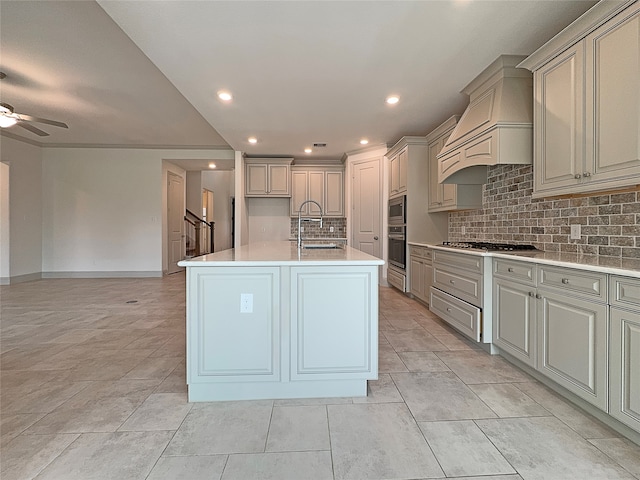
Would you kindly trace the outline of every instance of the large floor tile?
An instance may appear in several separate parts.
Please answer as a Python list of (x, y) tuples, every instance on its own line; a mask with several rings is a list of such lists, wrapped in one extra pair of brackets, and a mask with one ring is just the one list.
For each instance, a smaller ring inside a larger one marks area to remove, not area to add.
[(266, 452), (306, 451), (315, 450), (329, 450), (329, 436), (326, 406), (274, 406), (266, 446)]
[(164, 430), (177, 430), (193, 406), (187, 400), (187, 395), (179, 393), (154, 393), (149, 396), (122, 425), (118, 430), (121, 431), (141, 431)]
[(468, 386), (500, 417), (516, 417), (539, 416), (550, 416), (551, 414), (539, 404), (528, 396), (514, 384), (476, 384)]
[(432, 478), (444, 475), (407, 407), (402, 404), (389, 403), (389, 404), (343, 405), (332, 405), (328, 406), (331, 447), (334, 465), (335, 480), (350, 479), (365, 479), (370, 480), (396, 478)]
[(458, 375), (461, 380), (467, 384), (522, 382), (530, 381), (531, 377), (526, 374), (521, 370), (511, 364), (498, 355), (492, 355), (480, 350), (472, 350), (470, 351), (461, 351), (437, 352), (438, 357), (454, 372)]
[(367, 383), (367, 397), (353, 397), (353, 403), (384, 403), (403, 402), (402, 396), (401, 396), (389, 374), (380, 374), (378, 380), (369, 380)]
[(151, 358), (146, 358), (124, 376), (125, 379), (157, 379), (164, 380), (177, 366), (182, 361), (182, 357), (155, 357)]
[(579, 434), (585, 438), (589, 439), (602, 438), (613, 438), (621, 436), (612, 429), (567, 400), (561, 397), (557, 394), (540, 383), (534, 382), (527, 382), (514, 384), (521, 390), (552, 414), (573, 429)]
[(417, 421), (455, 420), (485, 418), (496, 417), (495, 413), (484, 404), (472, 390), (458, 379), (453, 372), (432, 372), (430, 373), (395, 373), (391, 375), (406, 403)]
[(517, 473), (476, 425), (473, 421), (447, 421), (445, 422), (420, 422), (419, 425), (445, 474), (449, 477), (453, 477), (477, 475), (492, 475)]
[(36, 480), (85, 480), (89, 479), (104, 480), (141, 479), (147, 476), (157, 461), (172, 436), (173, 432), (119, 432), (115, 433), (91, 433), (83, 434), (47, 467), (42, 472)]
[(44, 416), (46, 414), (40, 413), (35, 414), (20, 414), (0, 415), (0, 447), (4, 446), (7, 443), (25, 430)]
[(331, 456), (330, 451), (316, 451), (312, 452), (297, 452), (230, 455), (221, 480), (333, 480)]
[(550, 417), (533, 417), (529, 418), (516, 418), (477, 420), (476, 423), (524, 479), (604, 480), (633, 479), (632, 475), (557, 419)]
[(398, 355), (406, 367), (411, 372), (426, 372), (451, 371), (438, 357), (434, 352), (400, 352)]
[(412, 330), (400, 330), (385, 332), (385, 336), (396, 352), (421, 351), (437, 351), (448, 350), (447, 347), (440, 342), (433, 336), (421, 328)]
[(179, 479), (190, 480), (220, 480), (224, 468), (227, 461), (227, 455), (215, 455), (211, 456), (175, 456), (161, 457), (153, 468), (146, 480), (175, 480)]
[(49, 413), (79, 392), (88, 386), (91, 382), (76, 382), (72, 383), (64, 382), (48, 382), (38, 385), (31, 385), (12, 388), (3, 388), (0, 394), (0, 402), (3, 414), (22, 413)]
[(391, 346), (384, 345), (380, 345), (379, 349), (378, 368), (379, 373), (407, 372), (407, 368), (401, 359)]
[(21, 480), (32, 479), (50, 463), (73, 442), (77, 439), (78, 435), (71, 434), (53, 435), (30, 435), (22, 434), (12, 440), (2, 448), (0, 468), (0, 479), (5, 480)]
[(264, 452), (273, 405), (272, 401), (257, 401), (255, 402), (226, 402), (199, 404), (194, 405), (173, 438), (166, 450), (165, 455), (206, 455), (236, 453), (251, 453)]
[(640, 446), (626, 439), (618, 438), (613, 438), (609, 439), (596, 439), (588, 440), (596, 447), (622, 466), (631, 473), (640, 479)]

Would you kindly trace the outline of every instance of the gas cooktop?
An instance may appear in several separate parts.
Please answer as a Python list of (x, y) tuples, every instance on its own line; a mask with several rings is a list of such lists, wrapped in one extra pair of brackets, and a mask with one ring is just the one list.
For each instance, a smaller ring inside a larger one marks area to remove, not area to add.
[(521, 244), (496, 243), (486, 242), (443, 242), (443, 246), (454, 248), (467, 249), (471, 249), (487, 251), (539, 251), (534, 245)]

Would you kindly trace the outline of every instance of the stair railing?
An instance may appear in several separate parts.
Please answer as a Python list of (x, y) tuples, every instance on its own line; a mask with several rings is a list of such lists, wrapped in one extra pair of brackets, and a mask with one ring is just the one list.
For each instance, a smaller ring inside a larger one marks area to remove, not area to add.
[(214, 252), (214, 236), (215, 222), (208, 222), (187, 209), (184, 218), (185, 223), (186, 241), (187, 245), (186, 252), (187, 256), (199, 256)]

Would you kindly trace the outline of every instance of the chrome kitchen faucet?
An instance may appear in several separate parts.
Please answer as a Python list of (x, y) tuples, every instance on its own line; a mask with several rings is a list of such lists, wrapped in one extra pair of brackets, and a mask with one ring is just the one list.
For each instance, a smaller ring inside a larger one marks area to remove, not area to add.
[[(323, 211), (321, 205), (317, 202), (313, 200), (305, 200), (300, 206), (298, 212), (298, 230), (297, 247), (301, 248), (302, 244), (301, 225), (301, 221), (312, 222), (320, 222), (320, 229), (323, 225)], [(301, 213), (303, 206), (308, 203), (313, 203), (317, 205), (320, 210), (320, 219), (310, 218), (302, 218)]]

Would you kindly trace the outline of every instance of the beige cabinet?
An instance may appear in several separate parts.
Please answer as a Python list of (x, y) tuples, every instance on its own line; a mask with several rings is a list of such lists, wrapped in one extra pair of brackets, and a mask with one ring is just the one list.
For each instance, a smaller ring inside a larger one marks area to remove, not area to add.
[(409, 245), (409, 252), (410, 257), (409, 266), (409, 292), (415, 297), (428, 304), (432, 282), (432, 250), (425, 246)]
[(250, 197), (291, 197), (290, 184), (290, 166), (293, 159), (245, 159), (245, 196)]
[[(314, 200), (322, 206), (323, 216), (334, 217), (344, 217), (344, 170), (340, 167), (299, 167), (293, 166), (291, 170), (291, 216), (297, 216), (301, 204), (306, 200)], [(320, 210), (314, 203), (307, 203), (303, 208), (301, 214), (307, 216), (320, 216)]]
[(428, 207), (429, 212), (451, 211), (469, 209), (482, 208), (482, 185), (466, 185), (460, 186), (453, 184), (444, 184), (438, 183), (438, 161), (437, 156), (442, 149), (456, 125), (460, 117), (458, 116), (453, 116), (432, 132), (426, 136), (428, 147), (429, 176), (428, 181), (429, 186)]
[(406, 192), (407, 188), (408, 151), (408, 148), (404, 148), (390, 158), (390, 184), (389, 188), (390, 196), (394, 196)]
[(607, 365), (608, 361), (607, 306), (607, 275), (587, 271), (538, 265), (537, 270), (538, 289), (536, 294), (537, 302), (537, 342), (538, 370), (542, 373), (570, 391), (587, 401), (606, 411), (608, 402), (608, 384)]
[(640, 432), (640, 279), (611, 276), (610, 281), (610, 301), (611, 305), (610, 314), (610, 404), (609, 413), (619, 421)]
[(640, 2), (602, 2), (520, 64), (534, 72), (534, 197), (600, 191), (626, 187), (640, 182)]
[(493, 266), (493, 343), (498, 347), (531, 367), (536, 368), (536, 305), (535, 264), (499, 259), (494, 259)]

